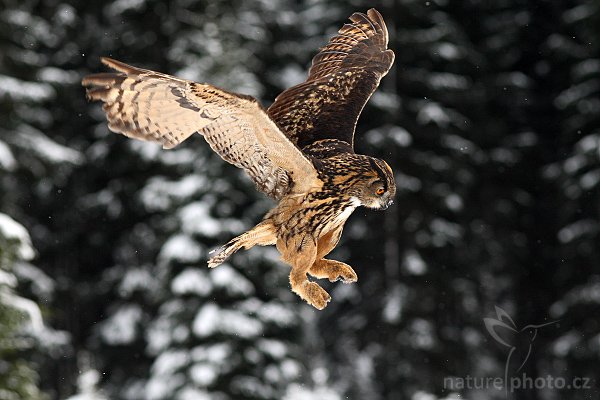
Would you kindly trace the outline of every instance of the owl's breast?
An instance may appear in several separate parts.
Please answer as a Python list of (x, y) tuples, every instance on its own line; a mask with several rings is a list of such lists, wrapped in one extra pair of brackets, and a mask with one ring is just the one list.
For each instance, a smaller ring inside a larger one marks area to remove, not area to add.
[(340, 198), (330, 198), (316, 201), (307, 206), (307, 218), (304, 222), (306, 226), (316, 240), (317, 239), (343, 225), (355, 209), (361, 204), (357, 197), (342, 197)]
[(337, 214), (333, 217), (332, 221), (334, 225), (343, 224), (350, 216), (359, 205), (360, 207), (360, 200), (356, 197), (351, 197), (349, 202), (348, 202), (341, 207)]
[(337, 198), (321, 198), (308, 195), (301, 199), (285, 199), (281, 201), (279, 205), (270, 212), (267, 216), (275, 226), (279, 237), (287, 239), (297, 235), (301, 235), (310, 234), (315, 240), (333, 230), (344, 224), (349, 217), (356, 208), (361, 205), (359, 199), (355, 197)]

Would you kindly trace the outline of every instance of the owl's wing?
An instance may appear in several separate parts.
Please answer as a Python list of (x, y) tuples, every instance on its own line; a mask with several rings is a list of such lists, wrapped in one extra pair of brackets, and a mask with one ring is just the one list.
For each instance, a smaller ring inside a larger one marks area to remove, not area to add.
[(104, 101), (103, 109), (106, 113), (110, 130), (137, 139), (160, 143), (166, 149), (173, 148), (194, 133), (199, 132), (214, 150), (226, 161), (245, 170), (261, 191), (277, 200), (287, 193), (303, 193), (317, 185), (317, 174), (313, 165), (291, 141), (283, 134), (253, 97), (234, 94), (210, 85), (192, 82), (149, 70), (139, 69), (109, 58), (102, 58), (103, 63), (120, 72), (94, 74), (84, 78), (82, 84), (87, 87), (87, 95), (90, 100)]
[(374, 9), (369, 9), (367, 14), (355, 13), (350, 17), (351, 24), (345, 24), (329, 42), (314, 58), (306, 81), (282, 92), (268, 110), (268, 114), (298, 147), (303, 148), (323, 139), (334, 139), (341, 140), (352, 146), (355, 127), (362, 109), (377, 87), (381, 78), (388, 72), (394, 60), (394, 52), (387, 49), (388, 33), (384, 20), (380, 13)]

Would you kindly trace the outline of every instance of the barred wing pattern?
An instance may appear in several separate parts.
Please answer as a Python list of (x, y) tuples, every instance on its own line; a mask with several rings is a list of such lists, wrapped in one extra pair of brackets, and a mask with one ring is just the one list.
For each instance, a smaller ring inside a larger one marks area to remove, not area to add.
[(199, 132), (214, 150), (226, 161), (245, 170), (260, 190), (274, 199), (279, 199), (287, 193), (304, 193), (318, 185), (317, 174), (313, 165), (302, 153), (277, 127), (253, 97), (234, 94), (210, 85), (191, 82), (153, 71), (136, 68), (109, 58), (102, 58), (103, 63), (120, 72), (93, 74), (84, 78), (82, 82), (87, 88), (87, 95), (90, 100), (104, 101), (103, 109), (107, 116), (110, 130), (132, 138), (160, 143), (167, 149), (175, 147), (194, 133)]
[(394, 52), (387, 49), (388, 39), (387, 27), (380, 13), (374, 9), (369, 9), (367, 14), (355, 13), (350, 17), (351, 24), (345, 24), (329, 42), (313, 59), (307, 80), (303, 83), (282, 92), (268, 110), (269, 115), (294, 143), (303, 148), (320, 140), (329, 139), (341, 140), (352, 146), (355, 126), (362, 109), (377, 87), (381, 78), (387, 73), (394, 61)]

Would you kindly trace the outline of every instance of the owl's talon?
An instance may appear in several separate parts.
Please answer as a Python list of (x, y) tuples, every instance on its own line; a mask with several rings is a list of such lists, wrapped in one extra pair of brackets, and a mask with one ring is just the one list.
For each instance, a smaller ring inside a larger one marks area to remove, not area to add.
[(209, 254), (212, 254), (212, 256), (208, 261), (208, 267), (210, 268), (214, 268), (221, 264), (227, 259), (229, 255), (226, 251), (227, 250), (225, 246), (220, 247), (212, 250)]
[(321, 287), (315, 282), (306, 281), (296, 287), (292, 287), (292, 290), (308, 303), (319, 310), (324, 309), (329, 301), (331, 300), (331, 296)]
[(346, 284), (357, 282), (358, 278), (354, 270), (349, 266), (344, 264), (337, 267), (337, 276), (330, 278), (330, 282), (335, 282), (340, 281)]
[(326, 278), (331, 282), (341, 281), (347, 284), (356, 282), (358, 279), (356, 272), (348, 265), (342, 262), (333, 260), (322, 259), (315, 262), (308, 273), (317, 278)]
[(331, 301), (331, 296), (321, 287), (317, 283), (313, 282), (307, 282), (304, 284), (305, 288), (305, 300), (314, 307), (318, 309), (318, 310), (322, 310), (326, 307), (328, 302)]

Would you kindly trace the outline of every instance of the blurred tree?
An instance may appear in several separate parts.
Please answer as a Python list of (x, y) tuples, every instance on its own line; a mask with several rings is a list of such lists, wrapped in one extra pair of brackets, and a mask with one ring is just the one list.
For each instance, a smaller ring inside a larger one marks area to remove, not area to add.
[[(62, 335), (48, 335), (47, 342), (64, 344), (57, 352), (29, 351), (38, 365), (42, 386), (55, 398), (84, 395), (123, 399), (302, 399), (307, 398), (432, 399), (452, 393), (443, 386), (445, 376), (501, 377), (506, 354), (486, 333), (482, 320), (501, 305), (521, 326), (559, 318), (561, 324), (541, 331), (526, 371), (530, 376), (594, 377), (598, 354), (598, 267), (599, 123), (598, 119), (599, 7), (593, 2), (399, 0), (382, 2), (306, 0), (251, 1), (149, 0), (74, 1), (4, 0), (0, 20), (0, 210), (26, 225), (39, 254), (37, 273), (11, 292), (40, 301), (53, 326), (70, 332), (70, 346)], [(356, 285), (330, 285), (334, 300), (322, 314), (308, 308), (287, 290), (287, 269), (280, 266), (272, 249), (254, 249), (211, 271), (204, 269), (208, 251), (255, 223), (270, 206), (269, 200), (259, 196), (242, 172), (224, 163), (197, 136), (171, 152), (110, 133), (98, 107), (86, 104), (79, 82), (82, 75), (103, 70), (98, 57), (109, 56), (134, 64), (257, 96), (267, 105), (282, 90), (303, 80), (312, 56), (353, 12), (375, 6), (387, 21), (397, 62), (365, 109), (357, 130), (356, 151), (387, 159), (395, 171), (399, 190), (396, 205), (383, 213), (357, 209), (333, 258), (350, 261), (361, 277)], [(519, 392), (521, 398), (583, 398), (599, 390), (595, 381), (594, 391)], [(467, 397), (504, 398), (503, 391), (460, 390)], [(53, 280), (56, 284), (53, 297), (39, 288)]]
[(39, 375), (35, 372), (36, 362), (39, 357), (31, 357), (31, 353), (38, 352), (51, 343), (39, 343), (51, 338), (42, 320), (42, 313), (39, 306), (35, 301), (21, 296), (18, 289), (22, 285), (37, 274), (37, 284), (41, 285), (43, 280), (51, 284), (51, 280), (35, 267), (27, 263), (35, 254), (29, 235), (24, 227), (5, 214), (0, 213), (0, 398), (11, 399), (28, 399), (35, 400), (48, 398), (39, 389)]
[(591, 393), (598, 394), (600, 385), (596, 365), (599, 353), (597, 343), (600, 333), (600, 321), (595, 317), (600, 311), (600, 254), (598, 250), (600, 235), (600, 128), (600, 40), (600, 6), (593, 2), (568, 2), (555, 23), (562, 28), (554, 30), (545, 40), (543, 48), (547, 56), (546, 63), (539, 66), (553, 72), (557, 64), (563, 66), (562, 73), (558, 78), (551, 98), (556, 132), (554, 142), (557, 149), (557, 158), (548, 163), (543, 170), (544, 179), (557, 187), (556, 197), (554, 242), (555, 248), (554, 253), (556, 269), (549, 279), (545, 289), (551, 317), (560, 321), (560, 335), (547, 338), (547, 352), (539, 352), (545, 362), (540, 369), (540, 374), (552, 374), (564, 376), (569, 381), (581, 377), (589, 379), (589, 390), (571, 391), (571, 399), (583, 399)]
[[(391, 47), (397, 52), (396, 64), (364, 112), (358, 128), (369, 151), (392, 161), (400, 188), (395, 216), (389, 211), (382, 215), (358, 212), (347, 228), (345, 248), (361, 279), (357, 286), (334, 289), (347, 292), (352, 305), (331, 304), (321, 320), (326, 347), (335, 349), (331, 369), (350, 398), (395, 399), (453, 392), (443, 387), (444, 376), (502, 376), (506, 354), (486, 333), (481, 319), (494, 313), (494, 305), (501, 305), (514, 315), (520, 326), (546, 321), (552, 316), (550, 299), (565, 288), (557, 285), (560, 276), (576, 274), (578, 282), (595, 281), (597, 263), (587, 261), (588, 269), (565, 265), (557, 250), (561, 232), (556, 213), (568, 199), (561, 196), (556, 180), (543, 179), (546, 166), (552, 173), (573, 143), (558, 143), (561, 116), (554, 106), (576, 92), (586, 96), (578, 106), (590, 110), (585, 118), (577, 111), (572, 119), (593, 129), (598, 126), (593, 106), (597, 98), (592, 29), (597, 19), (597, 7), (550, 3), (535, 5), (525, 2), (397, 1), (381, 9), (393, 31)], [(526, 370), (529, 376), (573, 376), (553, 367), (552, 357), (544, 357), (560, 338), (560, 329), (554, 327), (543, 332)], [(570, 336), (584, 340), (599, 329), (582, 318), (570, 326)], [(574, 54), (580, 75), (569, 76), (569, 65), (555, 53)], [(587, 160), (597, 166), (595, 147), (588, 137)], [(504, 393), (490, 387), (485, 396), (503, 398)], [(518, 392), (522, 398), (535, 398), (536, 390)], [(461, 390), (464, 395), (479, 395), (483, 390)], [(589, 254), (597, 257), (597, 247), (590, 243)], [(590, 173), (585, 182), (598, 188)], [(583, 376), (594, 376), (590, 369), (582, 369)], [(364, 234), (373, 225), (384, 228)], [(565, 88), (578, 78), (585, 82)], [(584, 199), (585, 208), (595, 204)], [(590, 395), (587, 390), (573, 397)], [(582, 74), (582, 60), (588, 68)], [(578, 289), (590, 291), (589, 284)], [(578, 47), (570, 37), (577, 37)]]
[[(15, 287), (10, 289), (17, 308), (5, 308), (7, 335), (12, 332), (20, 336), (12, 338), (14, 346), (3, 347), (2, 360), (18, 362), (18, 370), (9, 370), (16, 365), (9, 364), (5, 381), (0, 384), (0, 390), (5, 390), (6, 398), (41, 398), (37, 384), (39, 372), (43, 389), (47, 389), (46, 378), (62, 355), (69, 355), (69, 334), (48, 328), (43, 324), (41, 311), (49, 321), (56, 317), (64, 305), (57, 301), (57, 286), (61, 284), (46, 263), (48, 246), (58, 246), (62, 238), (51, 234), (55, 206), (61, 202), (61, 189), (74, 165), (82, 163), (82, 154), (61, 144), (59, 138), (48, 135), (48, 129), (59, 119), (72, 116), (63, 109), (53, 114), (51, 104), (57, 103), (57, 87), (78, 80), (78, 75), (61, 64), (59, 69), (47, 50), (64, 42), (72, 8), (64, 5), (57, 7), (54, 15), (39, 15), (34, 1), (19, 2), (5, 1), (0, 12), (0, 109), (2, 123), (0, 127), (0, 208), (3, 212), (22, 222), (31, 234), (41, 257), (37, 266), (26, 263), (33, 255), (28, 232), (23, 228), (14, 228), (12, 232), (22, 232), (15, 238), (5, 236), (2, 245), (2, 267), (8, 269), (9, 276), (13, 276)], [(19, 226), (8, 216), (0, 224), (4, 228)], [(26, 309), (29, 317), (24, 317), (19, 305)], [(15, 394), (8, 393), (18, 385), (22, 385)], [(60, 27), (52, 29), (52, 21)], [(42, 202), (44, 207), (35, 207)], [(53, 54), (57, 59), (61, 54)]]
[[(99, 70), (99, 56), (106, 55), (200, 81), (208, 80), (225, 88), (260, 96), (262, 91), (258, 76), (275, 66), (263, 64), (257, 54), (268, 51), (269, 34), (265, 24), (279, 25), (268, 16), (276, 17), (281, 10), (260, 1), (236, 8), (229, 2), (130, 2), (116, 1), (101, 5), (82, 2), (73, 7), (33, 2), (12, 5), (8, 20), (26, 33), (31, 26), (44, 25), (46, 30), (38, 32), (36, 52), (45, 58), (42, 65), (53, 65), (53, 76), (73, 77), (64, 70), (74, 65), (81, 69), (74, 80), (63, 80), (47, 86), (51, 93), (46, 100), (33, 95), (31, 102), (44, 102), (48, 117), (43, 130), (83, 151), (70, 163), (78, 166), (58, 174), (51, 165), (33, 181), (45, 182), (45, 193), (30, 192), (14, 200), (17, 213), (27, 204), (33, 210), (29, 223), (38, 227), (33, 239), (41, 242), (42, 263), (60, 282), (56, 307), (63, 313), (54, 316), (53, 323), (73, 333), (73, 352), (54, 368), (42, 371), (58, 398), (72, 393), (81, 358), (91, 358), (89, 367), (103, 372), (103, 388), (110, 398), (165, 398), (196, 396), (206, 393), (224, 398), (281, 398), (289, 382), (302, 380), (304, 352), (296, 343), (300, 333), (297, 303), (287, 290), (286, 270), (279, 267), (268, 250), (243, 254), (209, 274), (204, 265), (208, 250), (256, 222), (269, 207), (267, 199), (260, 199), (241, 172), (221, 162), (198, 138), (171, 153), (109, 133), (101, 113), (96, 111), (97, 123), (81, 117), (74, 122), (71, 113), (88, 114), (78, 78), (90, 70)], [(24, 53), (26, 41), (15, 44), (15, 54)], [(33, 66), (31, 74), (23, 73), (25, 80), (39, 73)], [(231, 268), (237, 264), (254, 266), (247, 270)], [(91, 66), (84, 73), (82, 66), (89, 58)], [(27, 192), (24, 187), (15, 187), (14, 193)], [(173, 70), (173, 66), (186, 65), (183, 69)], [(14, 15), (28, 16), (18, 21)], [(43, 216), (52, 215), (50, 224)], [(11, 40), (18, 36), (6, 33)]]
[[(342, 368), (339, 375), (352, 377), (344, 380), (352, 398), (394, 399), (442, 392), (443, 378), (449, 376), (488, 375), (498, 367), (486, 346), (481, 322), (487, 308), (511, 288), (510, 270), (515, 267), (513, 255), (505, 249), (514, 244), (515, 226), (501, 214), (515, 212), (510, 205), (513, 194), (503, 175), (510, 167), (519, 149), (510, 148), (506, 132), (511, 121), (503, 121), (504, 110), (494, 97), (503, 87), (521, 95), (517, 74), (509, 66), (494, 62), (495, 53), (485, 54), (485, 40), (503, 28), (498, 26), (485, 33), (486, 24), (477, 25), (462, 18), (476, 12), (475, 5), (400, 1), (382, 11), (392, 31), (391, 47), (397, 52), (396, 64), (365, 111), (359, 125), (358, 147), (365, 146), (365, 152), (386, 158), (396, 171), (399, 194), (395, 210), (381, 214), (360, 211), (350, 226), (345, 245), (361, 279), (348, 296), (352, 304), (331, 312), (324, 325), (337, 325), (329, 337)], [(496, 18), (499, 11), (487, 9), (490, 19)], [(506, 41), (516, 43), (508, 30)], [(374, 226), (384, 227), (366, 234)]]

